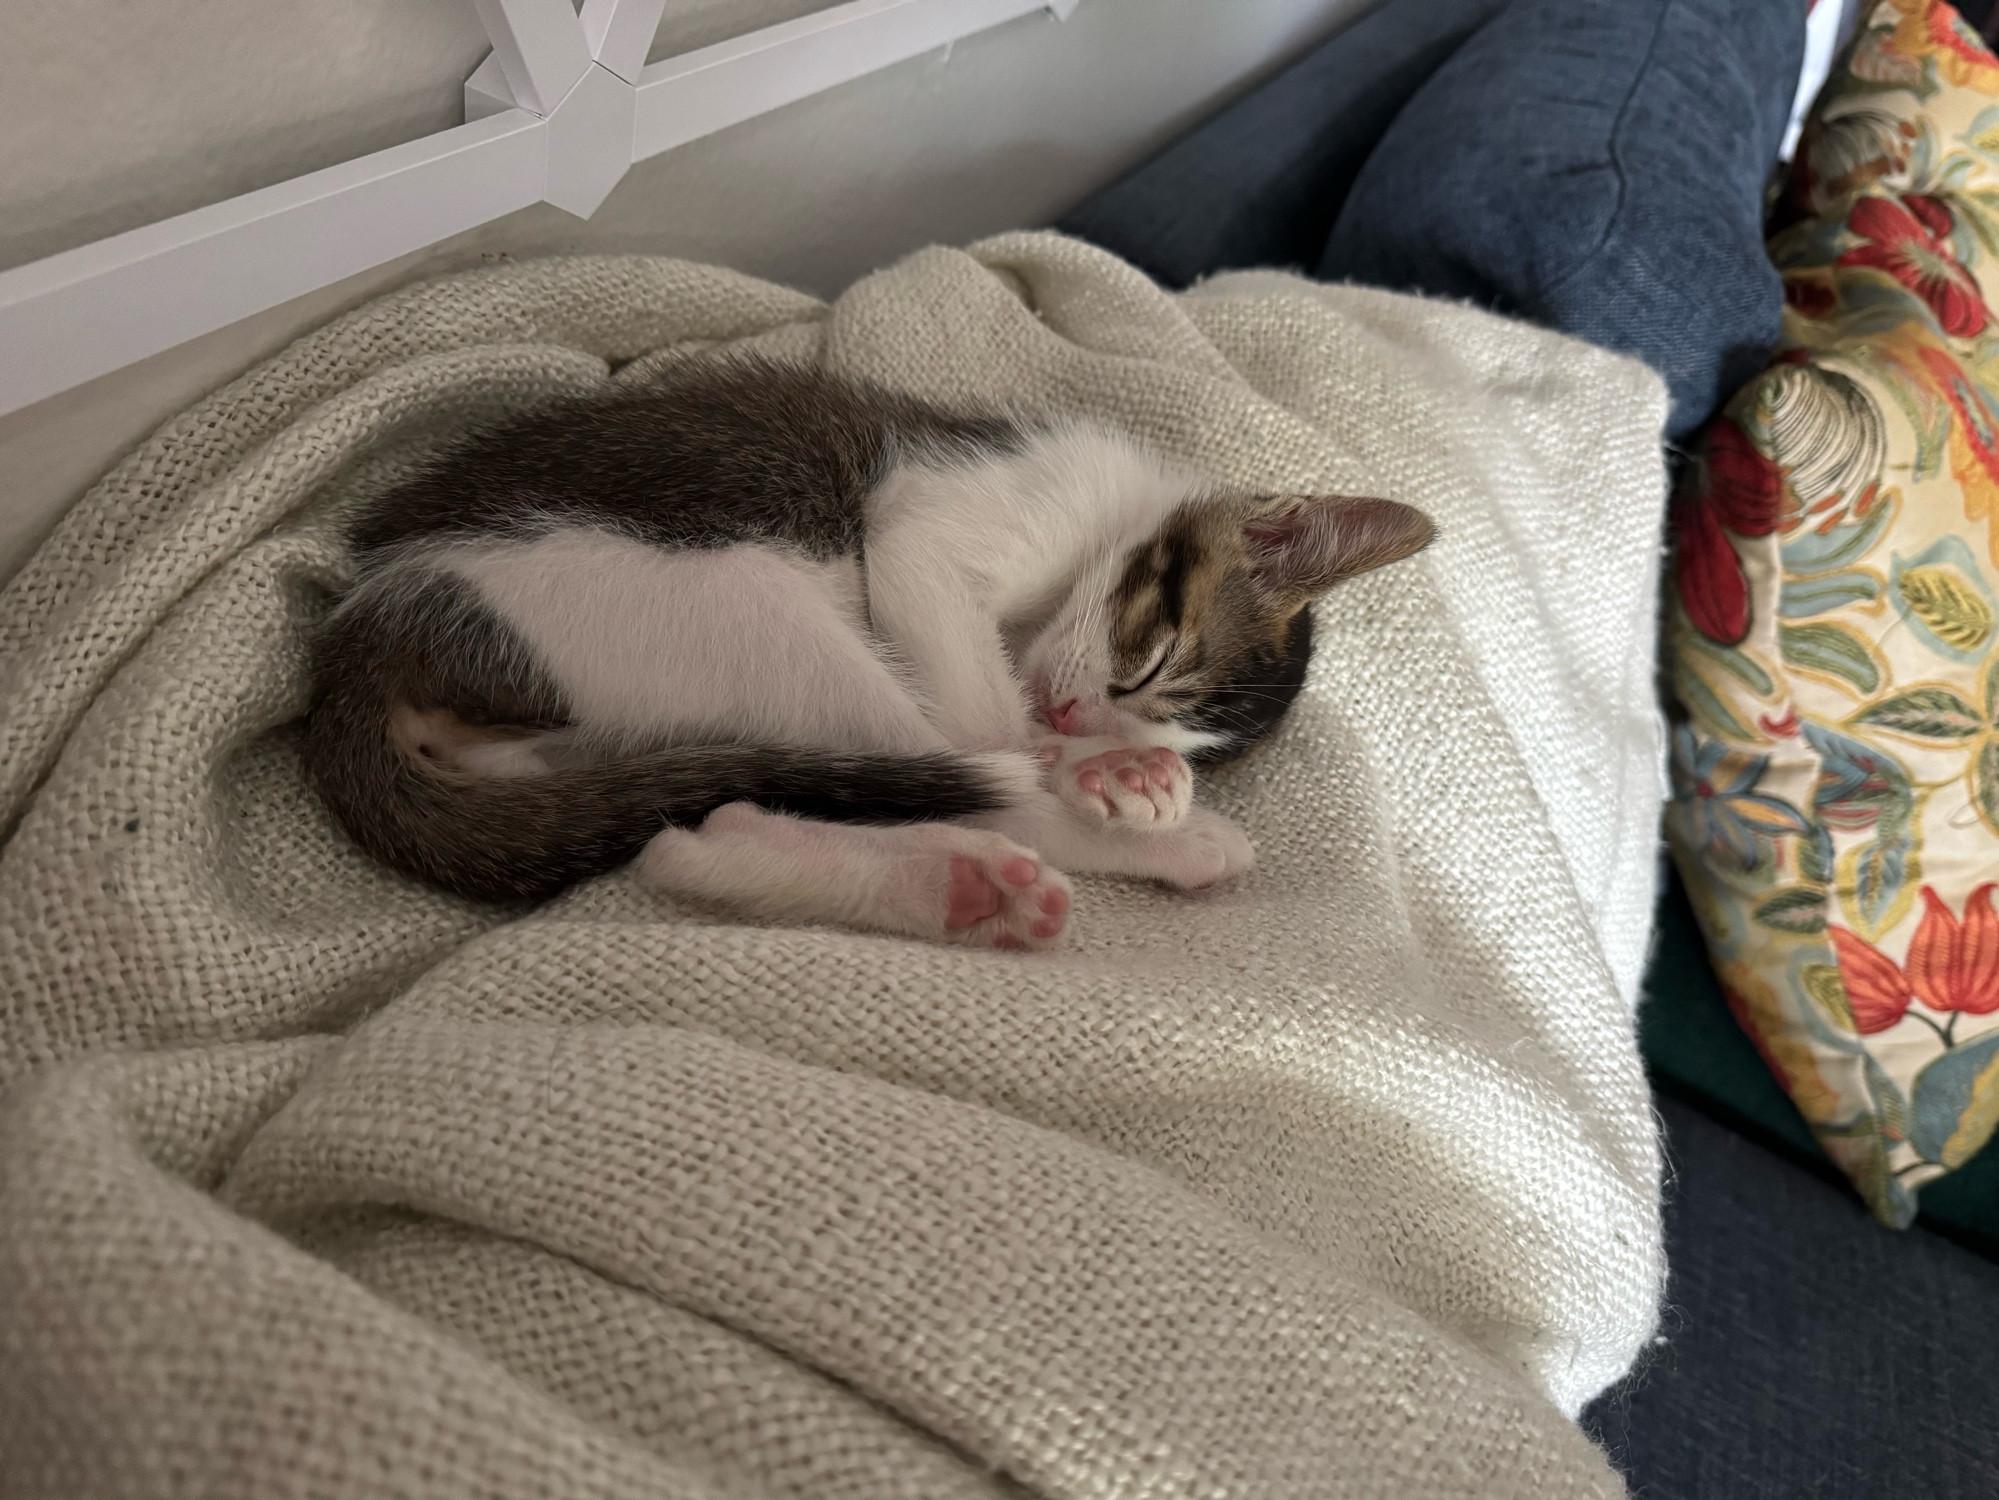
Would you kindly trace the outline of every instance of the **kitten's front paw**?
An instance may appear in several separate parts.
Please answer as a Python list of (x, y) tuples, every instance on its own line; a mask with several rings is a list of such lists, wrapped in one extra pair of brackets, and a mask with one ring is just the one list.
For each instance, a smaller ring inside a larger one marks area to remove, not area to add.
[(1118, 823), (1133, 829), (1165, 829), (1182, 821), (1192, 803), (1193, 778), (1187, 763), (1177, 752), (1165, 747), (1140, 747), (1093, 739), (1047, 742), (1042, 753), (1050, 759), (1050, 786), (1064, 804), (1087, 819)]
[(1183, 826), (1174, 830), (1177, 859), (1164, 862), (1161, 880), (1180, 889), (1198, 889), (1234, 877), (1250, 869), (1254, 862), (1254, 849), (1246, 833), (1231, 820), (1207, 808), (1193, 808)]
[(975, 945), (1017, 949), (1048, 947), (1061, 938), (1072, 899), (1068, 879), (1025, 851), (995, 839), (1002, 849), (969, 849), (950, 858), (944, 925), (948, 937)]

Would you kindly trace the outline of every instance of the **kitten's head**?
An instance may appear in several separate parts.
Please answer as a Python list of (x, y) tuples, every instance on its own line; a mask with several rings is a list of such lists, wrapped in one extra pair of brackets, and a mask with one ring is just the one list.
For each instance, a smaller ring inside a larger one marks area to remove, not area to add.
[(1063, 734), (1112, 735), (1171, 746), (1199, 763), (1220, 763), (1241, 754), (1272, 730), (1302, 686), (1311, 643), (1311, 602), (1341, 580), (1413, 554), (1431, 540), (1435, 529), (1424, 514), (1397, 501), (1333, 496), (1253, 497), (1203, 490), (1183, 501), (1155, 534), (1086, 572), (1049, 623), (1025, 646), (1021, 659), (1039, 717)]

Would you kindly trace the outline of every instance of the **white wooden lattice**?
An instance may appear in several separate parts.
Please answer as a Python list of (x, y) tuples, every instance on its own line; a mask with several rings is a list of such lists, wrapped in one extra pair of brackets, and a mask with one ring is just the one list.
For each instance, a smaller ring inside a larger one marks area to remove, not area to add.
[(452, 129), (0, 273), (0, 415), (542, 200), (584, 218), (595, 211), (631, 164), (808, 95), (1036, 10), (1066, 19), (1079, 0), (856, 0), (647, 66), (644, 61), (666, 0), (586, 0), (579, 15), (568, 0), (474, 0), (494, 48), (466, 85), (466, 123)]

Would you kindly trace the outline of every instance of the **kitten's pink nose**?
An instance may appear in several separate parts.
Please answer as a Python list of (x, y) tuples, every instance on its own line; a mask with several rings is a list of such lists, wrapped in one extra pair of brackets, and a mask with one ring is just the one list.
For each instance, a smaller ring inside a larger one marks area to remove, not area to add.
[(1078, 723), (1080, 716), (1080, 699), (1072, 697), (1059, 704), (1051, 706), (1046, 714), (1051, 725), (1060, 735), (1075, 735), (1082, 732)]

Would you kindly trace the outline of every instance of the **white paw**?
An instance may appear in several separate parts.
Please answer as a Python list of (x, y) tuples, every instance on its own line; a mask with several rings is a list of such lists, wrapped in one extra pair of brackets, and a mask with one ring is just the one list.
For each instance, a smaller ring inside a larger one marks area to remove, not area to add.
[(983, 947), (1037, 949), (1052, 946), (1064, 935), (1072, 897), (1069, 881), (1030, 850), (996, 832), (949, 823), (923, 823), (888, 827), (828, 823), (765, 811), (746, 802), (716, 808), (696, 831), (669, 827), (654, 837), (641, 857), (641, 869), (653, 885), (669, 894), (770, 920), (834, 924)]
[(1190, 809), (1190, 815), (1177, 831), (1189, 842), (1190, 847), (1204, 850), (1208, 857), (1219, 861), (1218, 871), (1208, 880), (1188, 883), (1186, 888), (1215, 883), (1246, 872), (1254, 863), (1254, 848), (1246, 833), (1229, 818), (1205, 808)]
[(1045, 948), (1058, 943), (1064, 932), (1071, 903), (1071, 887), (1065, 876), (1042, 863), (1034, 854), (1005, 840), (967, 830), (964, 845), (941, 861), (944, 936), (949, 940), (998, 948)]
[(1093, 739), (1047, 742), (1041, 749), (1048, 760), (1051, 787), (1065, 805), (1087, 819), (1121, 824), (1132, 829), (1163, 830), (1182, 822), (1192, 804), (1193, 778), (1187, 763), (1176, 751), (1163, 747), (1140, 747)]
[(1154, 836), (1130, 841), (1129, 849), (1143, 862), (1127, 867), (1129, 871), (1177, 889), (1190, 890), (1211, 886), (1248, 870), (1254, 862), (1254, 850), (1246, 834), (1228, 818), (1203, 807), (1192, 807), (1181, 823)]

